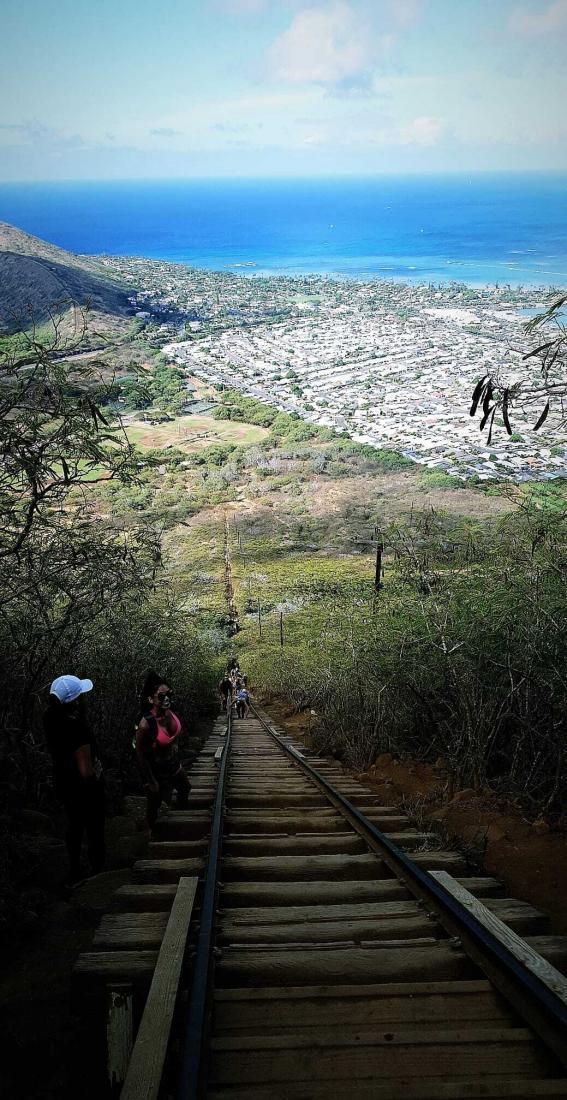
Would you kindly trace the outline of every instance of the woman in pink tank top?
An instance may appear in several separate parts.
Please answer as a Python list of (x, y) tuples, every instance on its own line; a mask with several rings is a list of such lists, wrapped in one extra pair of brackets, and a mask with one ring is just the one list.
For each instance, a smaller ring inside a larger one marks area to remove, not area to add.
[(147, 676), (143, 691), (144, 714), (137, 727), (136, 740), (136, 750), (147, 796), (147, 818), (150, 829), (155, 827), (161, 802), (170, 803), (173, 790), (177, 790), (177, 808), (182, 809), (187, 807), (190, 788), (189, 780), (179, 760), (178, 750), (182, 726), (180, 718), (172, 711), (173, 693), (168, 683), (153, 671)]

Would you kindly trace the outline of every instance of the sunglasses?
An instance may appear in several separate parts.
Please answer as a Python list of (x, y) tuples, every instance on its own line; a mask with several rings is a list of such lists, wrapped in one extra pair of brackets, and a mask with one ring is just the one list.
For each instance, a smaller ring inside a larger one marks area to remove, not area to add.
[(157, 693), (157, 697), (160, 702), (162, 702), (166, 699), (173, 699), (175, 693), (171, 692), (161, 692)]

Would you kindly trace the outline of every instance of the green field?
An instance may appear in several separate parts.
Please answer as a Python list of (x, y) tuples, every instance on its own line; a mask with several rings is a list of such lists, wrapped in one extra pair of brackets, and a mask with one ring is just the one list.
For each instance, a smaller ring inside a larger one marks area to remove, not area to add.
[(143, 449), (165, 448), (172, 447), (187, 452), (194, 452), (215, 443), (231, 443), (249, 445), (261, 442), (268, 434), (267, 429), (254, 425), (238, 422), (216, 420), (212, 415), (183, 415), (171, 421), (155, 425), (139, 420), (134, 420), (125, 426), (129, 441)]

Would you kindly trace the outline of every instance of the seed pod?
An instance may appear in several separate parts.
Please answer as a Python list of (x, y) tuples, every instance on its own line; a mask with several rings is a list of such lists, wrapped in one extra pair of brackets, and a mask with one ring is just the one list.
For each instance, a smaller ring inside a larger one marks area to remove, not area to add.
[(483, 417), (480, 424), (480, 432), (484, 429), (491, 412), (494, 410), (495, 406), (490, 406), (484, 413)]
[(492, 413), (487, 441), (487, 444), (490, 445), (492, 437), (492, 433), (495, 415), (496, 411), (496, 407), (494, 407)]
[(509, 389), (505, 389), (503, 394), (502, 413), (504, 425), (506, 429), (508, 435), (512, 435), (512, 431), (508, 415), (508, 409)]
[(486, 417), (489, 412), (490, 403), (492, 399), (493, 395), (493, 388), (491, 382), (489, 381), (486, 387), (485, 393), (483, 401), (483, 411)]
[(533, 431), (538, 431), (543, 424), (547, 418), (549, 412), (550, 406), (550, 402), (548, 400), (541, 415), (540, 416), (537, 422), (534, 426)]
[(485, 386), (487, 375), (485, 375), (477, 382), (472, 395), (472, 402), (470, 410), (470, 416), (473, 417), (476, 413), (479, 402), (481, 399)]

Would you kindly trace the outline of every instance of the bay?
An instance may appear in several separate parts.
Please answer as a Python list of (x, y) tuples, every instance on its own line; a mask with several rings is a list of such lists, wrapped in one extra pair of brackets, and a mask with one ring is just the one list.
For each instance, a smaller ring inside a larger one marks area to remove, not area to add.
[(143, 256), (249, 276), (322, 274), (330, 277), (383, 278), (415, 282), (567, 286), (567, 174), (536, 172), (433, 176), (384, 176), (368, 178), (87, 182), (0, 184), (0, 219), (77, 253)]

